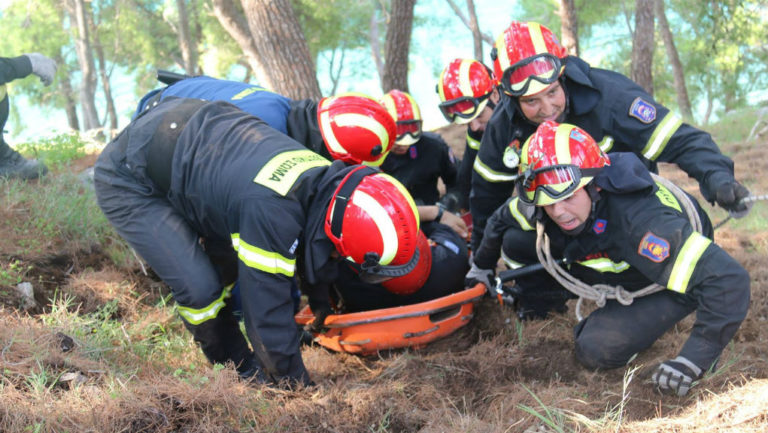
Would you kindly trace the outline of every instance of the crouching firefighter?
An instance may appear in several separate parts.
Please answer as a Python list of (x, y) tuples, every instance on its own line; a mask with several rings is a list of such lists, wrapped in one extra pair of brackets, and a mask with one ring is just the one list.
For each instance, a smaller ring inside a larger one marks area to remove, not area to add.
[[(595, 300), (600, 307), (576, 325), (574, 332), (576, 358), (590, 369), (609, 369), (623, 366), (686, 316), (695, 311), (696, 321), (687, 340), (675, 357), (660, 364), (652, 375), (653, 382), (662, 391), (685, 395), (704, 372), (715, 368), (722, 351), (734, 335), (746, 315), (750, 298), (750, 279), (746, 270), (713, 241), (713, 228), (706, 214), (694, 199), (661, 178), (653, 178), (633, 153), (615, 153), (608, 157), (585, 131), (572, 125), (549, 122), (542, 123), (522, 148), (518, 196), (509, 200), (491, 216), (468, 276), (488, 284), (501, 248), (513, 267), (541, 262), (548, 272), (518, 278), (515, 283), (528, 291), (568, 289), (583, 297)], [(556, 263), (561, 257), (568, 264), (565, 268)]]
[[(234, 364), (241, 377), (266, 383), (312, 384), (299, 350), (299, 331), (294, 323), (291, 281), (296, 274), (313, 307), (319, 310), (328, 302), (329, 284), (336, 278), (338, 258), (361, 266), (364, 275), (375, 279), (377, 273), (415, 266), (418, 221), (413, 200), (396, 180), (369, 167), (331, 162), (228, 103), (170, 97), (133, 120), (103, 151), (96, 165), (94, 178), (98, 203), (112, 225), (171, 288), (181, 318), (210, 362)], [(247, 341), (231, 311), (229, 287), (239, 279)]]

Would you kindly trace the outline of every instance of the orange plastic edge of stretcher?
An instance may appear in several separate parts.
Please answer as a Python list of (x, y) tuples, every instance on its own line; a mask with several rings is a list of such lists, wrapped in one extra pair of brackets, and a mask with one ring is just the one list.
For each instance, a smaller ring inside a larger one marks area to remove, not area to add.
[[(324, 333), (314, 334), (315, 342), (331, 350), (361, 355), (371, 355), (383, 350), (409, 347), (416, 349), (452, 333), (465, 325), (472, 319), (475, 304), (485, 294), (486, 288), (482, 283), (465, 290), (426, 302), (398, 307), (337, 315), (329, 315), (324, 322), (328, 330)], [(296, 323), (303, 325), (313, 321), (314, 317), (308, 305), (295, 315)]]

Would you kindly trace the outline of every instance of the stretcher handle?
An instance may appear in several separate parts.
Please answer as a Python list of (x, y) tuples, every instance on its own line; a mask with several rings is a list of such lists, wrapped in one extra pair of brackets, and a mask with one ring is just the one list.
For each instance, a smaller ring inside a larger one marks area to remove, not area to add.
[(187, 78), (192, 78), (191, 75), (182, 74), (166, 70), (158, 69), (157, 72), (157, 80), (167, 85), (170, 85)]
[[(504, 283), (515, 279), (522, 276), (541, 271), (545, 269), (543, 264), (539, 262), (521, 267), (519, 268), (502, 271), (496, 276), (495, 281), (497, 287), (501, 286)], [(567, 264), (567, 260), (564, 258), (555, 262), (560, 265)]]

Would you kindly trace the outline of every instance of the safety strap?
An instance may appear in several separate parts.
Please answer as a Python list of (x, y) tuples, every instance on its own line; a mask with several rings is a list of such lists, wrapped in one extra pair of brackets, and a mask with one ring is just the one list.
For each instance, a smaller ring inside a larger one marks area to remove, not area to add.
[[(551, 275), (565, 288), (580, 297), (575, 310), (576, 317), (580, 322), (583, 318), (580, 311), (582, 302), (585, 298), (594, 301), (598, 307), (603, 307), (608, 299), (615, 299), (623, 305), (630, 305), (636, 297), (645, 296), (663, 290), (664, 286), (654, 283), (636, 291), (628, 291), (621, 286), (613, 286), (605, 284), (590, 285), (574, 277), (560, 266), (561, 261), (552, 257), (550, 247), (550, 240), (544, 229), (544, 224), (539, 220), (536, 227), (537, 233), (536, 249), (538, 258), (546, 270)], [(653, 173), (650, 173), (654, 181), (664, 186), (672, 193), (685, 210), (691, 224), (696, 232), (702, 233), (701, 221), (695, 206), (689, 196), (672, 182)]]

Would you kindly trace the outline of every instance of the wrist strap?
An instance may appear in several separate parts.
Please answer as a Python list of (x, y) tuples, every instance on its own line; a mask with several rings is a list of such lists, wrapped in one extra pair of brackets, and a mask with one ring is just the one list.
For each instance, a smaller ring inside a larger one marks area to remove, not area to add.
[(440, 222), (440, 220), (444, 213), (445, 208), (441, 205), (439, 203), (437, 206), (438, 208), (438, 212), (434, 220), (436, 222)]

